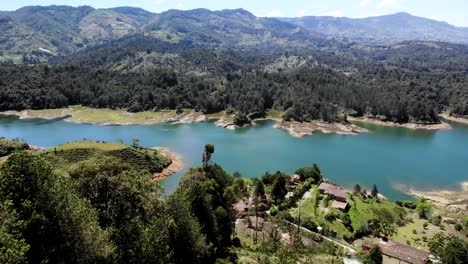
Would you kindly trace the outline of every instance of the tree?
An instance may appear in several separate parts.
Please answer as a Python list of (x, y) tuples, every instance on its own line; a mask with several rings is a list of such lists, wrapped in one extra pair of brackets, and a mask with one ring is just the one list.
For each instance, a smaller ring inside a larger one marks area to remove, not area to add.
[(132, 145), (134, 148), (138, 148), (140, 147), (139, 142), (140, 144), (140, 139), (136, 137), (132, 138)]
[(424, 198), (419, 198), (416, 205), (416, 210), (420, 218), (426, 218), (428, 213), (431, 211), (432, 205), (428, 200)]
[(383, 262), (383, 258), (381, 249), (378, 245), (374, 245), (369, 251), (369, 264), (380, 264)]
[(313, 178), (315, 182), (319, 182), (321, 179), (321, 173), (319, 167), (315, 164), (314, 163), (312, 167), (304, 167), (296, 170), (295, 173), (300, 176), (301, 180), (304, 181), (310, 178)]
[(277, 203), (283, 201), (287, 193), (286, 184), (286, 176), (283, 174), (279, 172), (278, 171), (275, 175), (275, 180), (273, 183), (272, 191), (272, 196), (273, 200)]
[(467, 263), (468, 257), (468, 243), (456, 236), (445, 237), (443, 233), (437, 233), (433, 238), (429, 240), (428, 245), (431, 253), (440, 259), (442, 263), (447, 264), (460, 264)]
[(0, 263), (18, 264), (23, 263), (27, 263), (27, 254), (30, 247), (26, 242), (22, 235), (21, 230), (24, 228), (25, 222), (18, 219), (18, 215), (14, 209), (11, 201), (0, 201)]
[[(115, 257), (119, 262), (133, 263), (145, 256), (145, 250), (159, 251), (163, 260), (163, 255), (169, 255), (169, 250), (165, 249), (167, 242), (167, 230), (163, 229), (158, 233), (162, 237), (149, 244), (144, 240), (146, 229), (157, 225), (161, 225), (160, 220), (164, 210), (162, 202), (158, 199), (161, 189), (159, 184), (148, 180), (148, 175), (142, 172), (137, 171), (113, 157), (106, 157), (102, 158), (86, 160), (75, 165), (69, 171), (69, 175), (73, 180), (80, 195), (88, 199), (97, 211), (101, 226), (112, 231), (112, 241), (117, 246)], [(164, 240), (160, 245), (155, 241)]]
[(80, 197), (76, 192), (70, 178), (56, 175), (50, 166), (43, 159), (25, 152), (18, 152), (11, 155), (7, 161), (3, 164), (0, 170), (0, 198), (11, 201), (12, 208), (17, 212), (17, 222), (24, 221), (25, 224), (21, 231), (25, 241), (30, 247), (27, 258), (29, 262), (38, 263), (42, 262), (61, 263), (80, 263), (100, 262), (108, 258), (114, 252), (114, 246), (109, 240), (109, 232), (99, 226), (98, 217), (95, 209), (91, 207), (88, 201)]
[(361, 192), (361, 186), (359, 184), (355, 184), (353, 190), (354, 188), (354, 193), (356, 194), (360, 194)]
[(440, 255), (443, 250), (445, 242), (444, 243), (445, 238), (443, 233), (437, 233), (429, 240), (428, 245), (430, 252), (434, 254), (435, 255)]
[(446, 243), (444, 249), (439, 255), (442, 261), (442, 263), (451, 264), (461, 264), (468, 263), (468, 242), (464, 241), (458, 237), (454, 236), (447, 238), (448, 241)]
[(263, 197), (265, 194), (265, 188), (263, 182), (261, 180), (257, 180), (255, 183), (254, 193), (254, 197), (258, 198), (259, 197)]
[(379, 192), (377, 186), (374, 184), (371, 191), (371, 195), (374, 197), (375, 197), (377, 196)]
[(206, 144), (204, 150), (202, 158), (203, 167), (206, 168), (207, 168), (212, 155), (214, 152), (215, 148), (213, 144)]

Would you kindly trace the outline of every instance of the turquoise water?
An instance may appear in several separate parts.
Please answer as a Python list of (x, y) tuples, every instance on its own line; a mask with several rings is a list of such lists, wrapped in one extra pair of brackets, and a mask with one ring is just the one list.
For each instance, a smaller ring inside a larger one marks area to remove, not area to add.
[[(275, 122), (266, 121), (255, 127), (233, 131), (216, 127), (212, 123), (115, 126), (103, 126), (71, 123), (63, 121), (27, 120), (20, 120), (14, 117), (0, 117), (0, 136), (11, 138), (21, 138), (34, 145), (48, 147), (84, 138), (114, 142), (121, 139), (130, 144), (132, 137), (139, 137), (143, 146), (161, 146), (168, 147), (184, 156), (185, 168), (201, 165), (201, 154), (205, 143), (213, 143), (216, 147), (213, 160), (230, 172), (239, 171), (244, 177), (258, 177), (266, 171), (275, 172), (277, 169), (291, 174), (297, 168), (317, 163), (326, 177), (343, 186), (351, 188), (354, 184), (358, 183), (369, 188), (376, 183), (382, 193), (392, 199), (409, 198), (395, 187), (416, 187), (420, 189), (443, 188), (457, 188), (459, 182), (468, 181), (468, 125), (454, 124), (454, 129), (446, 131), (414, 131), (407, 129), (365, 125), (371, 132), (356, 136), (325, 134), (319, 134), (303, 138), (294, 138), (286, 132), (271, 127)], [(175, 189), (183, 172), (162, 182), (168, 192)]]

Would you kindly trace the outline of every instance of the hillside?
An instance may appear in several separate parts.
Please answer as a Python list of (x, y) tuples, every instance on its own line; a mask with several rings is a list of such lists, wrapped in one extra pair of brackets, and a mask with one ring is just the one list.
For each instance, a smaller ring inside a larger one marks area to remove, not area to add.
[(138, 171), (147, 171), (151, 173), (158, 173), (171, 164), (171, 160), (159, 154), (158, 151), (152, 149), (136, 148), (121, 144), (98, 142), (85, 140), (70, 143), (58, 146), (45, 151), (38, 152), (38, 155), (45, 159), (47, 161), (56, 169), (60, 171), (66, 171), (74, 165), (87, 161), (96, 161), (104, 159), (106, 157), (111, 157), (120, 161), (122, 165), (128, 166)]
[(468, 28), (455, 27), (445, 22), (441, 22), (421, 17), (414, 16), (407, 13), (396, 13), (396, 14), (355, 19), (343, 17), (310, 16), (295, 18), (282, 18), (281, 20), (301, 26), (315, 32), (318, 32), (329, 36), (342, 37), (365, 42), (374, 41), (380, 43), (393, 43), (406, 40), (436, 41), (468, 44)]
[(366, 44), (392, 44), (406, 40), (437, 41), (468, 44), (468, 29), (455, 27), (443, 22), (413, 16), (406, 13), (359, 19), (327, 17), (275, 18), (265, 18), (257, 17), (243, 9), (212, 11), (205, 9), (185, 10), (171, 10), (157, 14), (137, 8), (125, 7), (106, 9), (97, 9), (87, 6), (78, 7), (60, 6), (29, 6), (13, 11), (0, 13), (0, 27), (6, 34), (1, 35), (4, 39), (0, 41), (0, 60), (30, 63), (45, 62), (53, 55), (66, 55), (127, 36), (142, 34), (153, 37), (167, 43), (178, 43), (218, 48), (263, 49), (289, 49), (293, 50), (319, 48), (338, 50), (345, 48), (354, 41)]

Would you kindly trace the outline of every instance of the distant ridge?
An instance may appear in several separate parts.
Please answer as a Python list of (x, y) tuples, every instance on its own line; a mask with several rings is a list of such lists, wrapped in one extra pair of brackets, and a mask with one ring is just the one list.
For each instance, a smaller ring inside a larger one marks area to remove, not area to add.
[(107, 9), (95, 9), (89, 6), (72, 7), (68, 6), (27, 6), (14, 11), (0, 11), (0, 60), (25, 61), (32, 63), (46, 60), (52, 54), (43, 51), (47, 50), (60, 56), (65, 56), (87, 48), (117, 40), (123, 37), (141, 34), (169, 43), (178, 43), (183, 42), (192, 45), (229, 48), (295, 48), (334, 47), (347, 46), (350, 41), (368, 45), (379, 44), (389, 45), (405, 41), (432, 41), (468, 44), (468, 28), (455, 27), (447, 23), (414, 16), (407, 13), (403, 13), (374, 17), (355, 19), (341, 17), (311, 16), (295, 18), (273, 18), (257, 17), (245, 9), (211, 11), (207, 9), (181, 10), (172, 9), (158, 14), (134, 7), (119, 7)]
[(415, 16), (405, 12), (400, 12), (394, 14), (363, 18), (329, 17), (331, 16), (309, 16), (294, 18), (279, 18), (283, 21), (289, 22), (306, 28), (313, 31), (336, 37), (344, 37), (356, 40), (390, 41), (394, 42), (410, 40), (435, 41), (457, 43), (468, 44), (468, 28), (462, 27), (456, 27), (445, 22), (433, 20), (427, 18)]

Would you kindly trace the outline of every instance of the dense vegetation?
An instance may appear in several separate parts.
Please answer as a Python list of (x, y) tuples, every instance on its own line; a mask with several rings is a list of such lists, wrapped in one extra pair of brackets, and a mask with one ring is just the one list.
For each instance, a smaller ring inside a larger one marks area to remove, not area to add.
[(194, 169), (186, 175), (177, 191), (164, 201), (160, 198), (161, 190), (158, 183), (151, 181), (147, 173), (135, 169), (117, 158), (111, 156), (84, 160), (67, 168), (68, 177), (57, 174), (47, 162), (39, 156), (20, 151), (11, 155), (0, 169), (0, 213), (2, 221), (0, 232), (0, 262), (5, 263), (142, 263), (212, 263), (219, 257), (230, 257), (224, 249), (230, 246), (232, 230), (231, 224), (232, 216), (229, 200), (224, 197), (224, 191), (232, 182), (233, 178), (216, 165), (209, 165), (203, 169)]
[[(284, 111), (286, 120), (304, 121), (318, 119), (326, 121), (341, 121), (341, 113), (356, 116), (368, 115), (385, 120), (403, 123), (410, 122), (432, 123), (437, 122), (439, 112), (448, 111), (457, 116), (468, 115), (468, 100), (467, 77), (465, 72), (436, 69), (429, 65), (430, 71), (420, 71), (397, 60), (396, 55), (389, 55), (388, 62), (380, 63), (370, 58), (360, 62), (344, 57), (327, 53), (317, 53), (318, 62), (304, 55), (294, 56), (289, 54), (259, 54), (237, 51), (213, 51), (196, 48), (191, 49), (193, 53), (184, 52), (176, 54), (169, 65), (157, 67), (148, 62), (150, 56), (162, 66), (167, 59), (150, 50), (154, 45), (116, 50), (104, 47), (66, 62), (51, 66), (34, 66), (4, 65), (0, 67), (0, 110), (10, 110), (56, 108), (77, 104), (100, 108), (126, 108), (130, 111), (191, 108), (207, 113), (229, 110), (247, 115), (251, 114), (260, 115), (270, 108)], [(296, 66), (284, 69), (284, 63), (297, 62)], [(170, 46), (169, 51), (177, 52), (177, 46)], [(422, 60), (418, 65), (427, 65)], [(459, 66), (467, 61), (461, 60)], [(401, 68), (392, 65), (399, 64)], [(129, 43), (137, 41), (139, 37)], [(178, 70), (185, 67), (185, 71)]]
[(83, 140), (58, 146), (40, 153), (40, 156), (53, 165), (54, 168), (64, 170), (80, 162), (90, 160), (97, 160), (104, 159), (107, 157), (111, 157), (139, 171), (146, 171), (150, 173), (160, 172), (165, 168), (170, 165), (171, 161), (170, 159), (161, 155), (155, 150), (146, 148), (142, 148), (138, 146), (131, 147), (121, 144), (117, 144), (101, 142), (96, 142), (87, 140)]
[[(0, 68), (0, 110), (9, 110), (55, 108), (76, 104), (101, 108), (125, 108), (131, 111), (191, 108), (208, 113), (224, 110), (239, 113), (238, 122), (248, 122), (249, 117), (262, 115), (269, 107), (285, 112), (285, 119), (303, 121), (318, 119), (326, 121), (345, 121), (344, 114), (358, 116), (368, 115), (385, 121), (431, 123), (438, 122), (438, 114), (445, 110), (457, 116), (468, 115), (468, 95), (467, 80), (468, 46), (439, 42), (409, 41), (393, 44), (378, 45), (343, 39), (331, 39), (293, 23), (272, 18), (258, 18), (244, 10), (211, 11), (202, 9), (183, 11), (173, 10), (156, 15), (140, 9), (126, 8), (95, 10), (89, 7), (74, 8), (59, 6), (55, 7), (27, 7), (14, 12), (3, 13), (0, 23), (9, 37), (0, 42), (14, 50), (17, 44), (27, 48), (23, 53), (7, 51), (0, 59), (5, 62)], [(29, 51), (29, 44), (51, 49), (52, 53), (42, 50)], [(21, 34), (31, 37), (25, 40), (28, 44), (13, 40)], [(113, 29), (116, 25), (119, 29), (120, 35)], [(30, 65), (12, 65), (12, 62)]]
[(28, 149), (27, 148), (29, 147), (28, 144), (21, 140), (17, 139), (12, 139), (14, 140), (3, 138), (5, 137), (0, 137), (0, 157), (6, 156), (15, 151)]
[[(123, 162), (122, 157), (101, 154), (129, 149), (123, 145), (80, 141), (37, 153), (18, 151), (12, 154), (0, 166), (0, 263), (236, 263), (241, 259), (255, 263), (339, 263), (344, 249), (325, 239), (318, 232), (317, 226), (321, 225), (321, 233), (327, 236), (351, 241), (359, 237), (394, 233), (396, 227), (406, 224), (409, 210), (402, 207), (417, 208), (423, 203), (401, 202), (396, 204), (377, 198), (377, 188), (370, 195), (356, 185), (355, 192), (350, 195), (351, 210), (343, 212), (329, 208), (325, 214), (318, 207), (328, 208), (330, 200), (319, 194), (316, 188), (324, 180), (318, 166), (304, 167), (295, 172), (300, 176), (296, 186), (292, 189), (289, 176), (281, 172), (265, 173), (260, 179), (244, 179), (239, 173), (229, 174), (218, 165), (211, 162), (211, 158), (215, 151), (214, 145), (206, 145), (201, 159), (203, 166), (189, 169), (174, 193), (162, 198), (162, 187), (152, 179), (147, 169), (132, 165), (131, 161)], [(445, 263), (460, 263), (467, 255), (467, 243), (457, 236), (447, 237), (438, 233), (428, 243), (430, 250)], [(376, 246), (368, 253), (359, 253), (364, 263), (381, 263), (382, 253)], [(252, 199), (253, 207), (236, 215), (233, 207), (239, 200)], [(270, 222), (272, 229), (266, 235), (252, 219)], [(237, 228), (237, 221), (247, 221), (253, 233)], [(75, 151), (76, 159), (65, 161), (70, 151)], [(144, 156), (135, 156), (132, 162), (147, 160)], [(296, 223), (312, 231), (297, 231)], [(466, 223), (458, 224), (457, 232), (468, 225)], [(308, 190), (312, 195), (306, 199), (304, 195)], [(92, 149), (96, 152), (92, 154), (82, 152)], [(132, 149), (142, 151), (136, 144)], [(297, 215), (298, 205), (302, 213)]]

